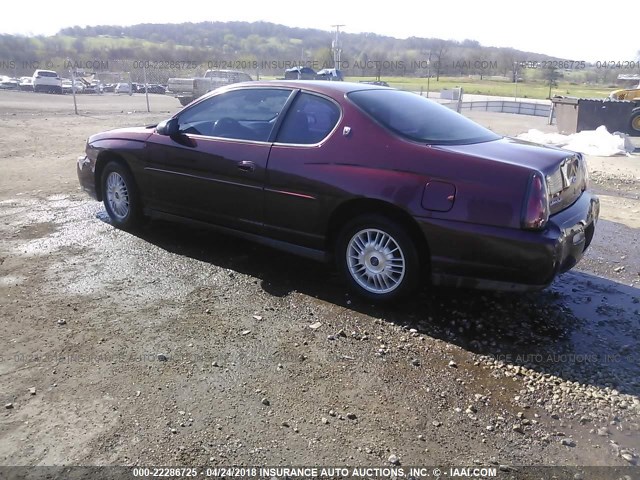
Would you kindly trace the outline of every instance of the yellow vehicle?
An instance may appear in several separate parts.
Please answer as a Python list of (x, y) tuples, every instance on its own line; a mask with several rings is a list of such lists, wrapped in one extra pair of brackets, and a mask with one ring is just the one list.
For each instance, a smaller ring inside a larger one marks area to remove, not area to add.
[(628, 134), (636, 136), (640, 136), (640, 82), (635, 88), (627, 89), (622, 89), (611, 92), (609, 96), (610, 100), (622, 100), (633, 101), (636, 103), (636, 107), (632, 110), (629, 122), (629, 127)]
[(622, 89), (616, 90), (610, 93), (609, 98), (613, 100), (640, 100), (640, 82), (635, 88), (627, 89)]

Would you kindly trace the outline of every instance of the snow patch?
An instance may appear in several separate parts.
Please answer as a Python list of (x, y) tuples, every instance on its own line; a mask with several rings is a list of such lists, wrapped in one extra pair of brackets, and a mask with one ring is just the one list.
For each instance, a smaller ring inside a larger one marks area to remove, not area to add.
[(618, 132), (612, 134), (608, 132), (605, 126), (600, 126), (596, 130), (584, 131), (574, 134), (568, 135), (564, 135), (557, 133), (545, 133), (536, 129), (531, 129), (526, 133), (518, 135), (517, 138), (523, 140), (545, 145), (551, 145), (559, 147), (589, 155), (598, 156), (630, 155), (634, 150), (634, 146), (631, 142), (626, 134)]

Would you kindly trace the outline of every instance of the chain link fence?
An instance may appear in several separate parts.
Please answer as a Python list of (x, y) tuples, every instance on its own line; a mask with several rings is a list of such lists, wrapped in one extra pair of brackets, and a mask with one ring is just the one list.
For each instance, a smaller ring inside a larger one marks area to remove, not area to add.
[[(34, 90), (60, 94), (69, 101), (55, 102), (60, 105), (68, 105), (70, 110), (79, 113), (86, 109), (95, 109), (98, 104), (101, 111), (107, 111), (111, 102), (114, 112), (126, 103), (125, 96), (136, 97), (130, 103), (131, 107), (137, 111), (171, 111), (181, 107), (181, 102), (176, 98), (176, 93), (168, 90), (169, 80), (173, 78), (183, 79), (184, 84), (189, 85), (188, 79), (203, 77), (207, 70), (216, 70), (219, 65), (215, 62), (134, 60), (128, 59), (110, 60), (72, 59), (67, 58), (47, 60), (3, 60), (0, 65), (1, 71), (7, 80), (3, 83), (2, 88), (19, 90), (23, 92), (35, 94)], [(36, 82), (36, 73), (40, 70), (56, 71), (58, 78), (47, 81), (46, 89)], [(257, 70), (243, 69), (253, 79), (259, 78), (260, 74)]]

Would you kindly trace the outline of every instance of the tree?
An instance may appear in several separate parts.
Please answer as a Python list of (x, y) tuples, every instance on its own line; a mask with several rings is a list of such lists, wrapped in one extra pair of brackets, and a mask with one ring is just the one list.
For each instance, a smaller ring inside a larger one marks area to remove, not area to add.
[(369, 57), (365, 51), (361, 52), (357, 60), (358, 63), (360, 67), (361, 75), (363, 78), (366, 74), (367, 66), (369, 59)]
[(480, 81), (487, 74), (487, 70), (489, 63), (484, 57), (484, 53), (480, 48), (471, 50), (468, 56), (469, 60), (469, 73), (475, 74), (480, 76)]
[(85, 52), (85, 50), (84, 39), (81, 37), (79, 37), (75, 39), (73, 43), (73, 47), (78, 54), (81, 54)]
[(545, 70), (543, 77), (549, 86), (549, 90), (548, 99), (551, 99), (551, 94), (552, 88), (558, 86), (557, 80), (562, 77), (562, 73), (555, 68), (551, 69)]
[(482, 47), (481, 46), (479, 42), (475, 40), (468, 39), (464, 39), (461, 45), (466, 48), (478, 49)]
[(444, 63), (447, 57), (449, 50), (449, 45), (447, 41), (443, 40), (439, 40), (434, 51), (436, 72), (436, 81), (439, 81), (440, 76), (442, 71), (444, 67)]

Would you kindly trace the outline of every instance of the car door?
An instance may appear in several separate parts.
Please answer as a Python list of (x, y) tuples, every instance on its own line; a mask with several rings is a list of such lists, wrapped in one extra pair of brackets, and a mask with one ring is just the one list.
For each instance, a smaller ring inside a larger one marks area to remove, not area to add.
[(154, 133), (148, 140), (148, 162), (146, 170), (151, 179), (152, 201), (154, 209), (169, 213), (243, 230), (256, 232), (260, 230), (263, 219), (264, 208), (263, 203), (265, 173), (271, 145), (270, 138), (275, 124), (285, 104), (292, 93), (292, 89), (255, 87), (232, 90), (210, 97), (182, 111), (177, 117), (179, 134), (171, 136)]
[(345, 193), (331, 187), (332, 179), (336, 172), (332, 165), (340, 158), (340, 144), (332, 140), (337, 134), (333, 133), (341, 116), (340, 107), (332, 100), (323, 96), (301, 91), (296, 96), (286, 114), (278, 131), (276, 140), (271, 149), (265, 189), (265, 234), (283, 240), (314, 248), (322, 248), (326, 212), (331, 209), (327, 206)]

